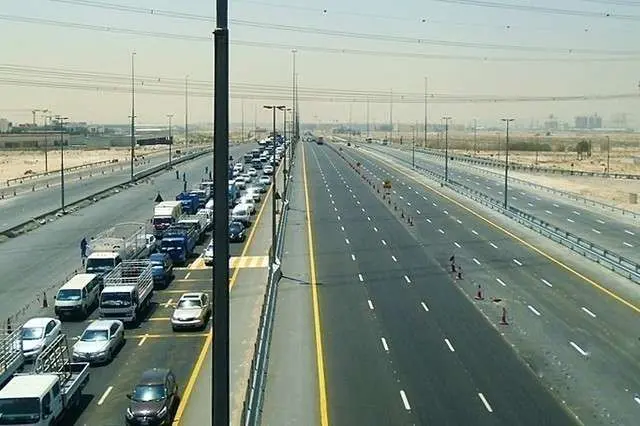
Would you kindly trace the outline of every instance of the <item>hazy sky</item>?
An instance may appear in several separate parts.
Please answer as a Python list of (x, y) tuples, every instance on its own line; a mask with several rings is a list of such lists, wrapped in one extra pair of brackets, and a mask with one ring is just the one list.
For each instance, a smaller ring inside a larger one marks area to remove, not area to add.
[[(232, 0), (230, 7), (230, 33), (233, 41), (278, 44), (282, 49), (231, 44), (231, 81), (234, 93), (254, 97), (265, 92), (264, 86), (291, 86), (291, 47), (296, 47), (301, 90), (317, 89), (326, 94), (339, 90), (369, 92), (408, 92), (420, 95), (424, 90), (424, 77), (428, 75), (430, 95), (548, 96), (638, 94), (640, 54), (640, 2), (613, 0), (544, 0), (532, 2), (517, 0), (399, 0), (388, 2), (373, 0), (268, 0), (264, 1)], [(130, 112), (130, 96), (126, 91), (126, 77), (131, 71), (131, 52), (136, 50), (136, 72), (141, 93), (136, 96), (136, 114), (140, 124), (164, 123), (166, 113), (175, 113), (174, 123), (184, 123), (184, 97), (142, 93), (143, 87), (173, 79), (212, 80), (213, 45), (210, 39), (214, 22), (81, 6), (84, 1), (28, 0), (3, 0), (0, 35), (3, 41), (0, 74), (0, 116), (23, 122), (31, 119), (32, 108), (47, 108), (76, 120), (95, 122), (126, 122)], [(438, 122), (443, 113), (453, 116), (455, 122), (468, 122), (474, 118), (491, 125), (507, 114), (528, 125), (531, 118), (542, 118), (551, 113), (570, 121), (574, 115), (598, 112), (606, 119), (616, 112), (629, 112), (629, 121), (640, 126), (640, 98), (604, 101), (429, 104), (429, 122)], [(117, 5), (213, 17), (215, 2), (200, 0), (112, 0), (101, 0), (103, 5)], [(302, 101), (301, 108), (302, 121), (348, 121), (350, 103)], [(86, 30), (65, 26), (18, 22), (25, 18), (191, 36), (202, 40), (187, 40)], [(14, 69), (8, 72), (6, 65), (121, 74), (116, 83), (83, 81), (45, 69), (39, 76)], [(211, 101), (202, 88), (190, 98), (190, 122), (210, 121)], [(267, 122), (269, 114), (261, 108), (264, 103), (287, 103), (270, 97), (275, 88), (268, 88), (260, 100), (244, 100), (245, 119), (252, 123), (256, 104), (258, 122)], [(423, 121), (423, 104), (394, 103), (394, 121)], [(509, 9), (505, 5), (573, 10), (587, 15), (592, 12), (603, 17), (578, 16)], [(389, 103), (370, 104), (371, 121), (389, 122)], [(308, 50), (308, 46), (324, 48), (382, 52), (375, 55), (337, 54)], [(365, 103), (355, 102), (351, 107), (353, 121), (365, 121)], [(231, 105), (232, 121), (240, 121), (242, 100), (234, 98)], [(16, 85), (16, 81), (42, 82), (44, 77), (48, 83), (35, 88)], [(407, 58), (397, 53), (415, 53), (447, 57)], [(121, 87), (124, 93), (112, 93), (100, 89), (106, 86)], [(89, 90), (49, 87), (80, 84)], [(329, 35), (326, 31), (348, 33), (348, 37)], [(501, 7), (478, 7), (484, 2)], [(270, 24), (279, 26), (280, 30), (264, 28)], [(633, 55), (620, 55), (618, 51), (627, 51)], [(182, 90), (177, 80), (175, 92)]]

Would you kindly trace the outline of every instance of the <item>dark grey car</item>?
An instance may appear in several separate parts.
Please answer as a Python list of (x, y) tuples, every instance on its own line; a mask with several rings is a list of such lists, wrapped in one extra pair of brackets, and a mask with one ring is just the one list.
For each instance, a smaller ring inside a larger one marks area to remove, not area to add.
[(125, 414), (126, 421), (128, 425), (171, 425), (180, 400), (178, 393), (178, 387), (173, 373), (168, 369), (155, 368), (144, 372), (139, 382), (134, 388), (133, 392), (126, 395), (130, 402)]

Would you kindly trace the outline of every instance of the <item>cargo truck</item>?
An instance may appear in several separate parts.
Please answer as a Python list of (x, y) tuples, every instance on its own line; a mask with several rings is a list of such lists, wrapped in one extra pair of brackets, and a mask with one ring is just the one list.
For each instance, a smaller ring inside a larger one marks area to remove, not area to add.
[(208, 219), (206, 215), (197, 213), (194, 215), (184, 215), (178, 220), (178, 225), (185, 224), (189, 225), (193, 227), (197, 230), (196, 244), (199, 244), (203, 239), (206, 234), (207, 226), (207, 221)]
[(176, 201), (179, 201), (182, 205), (182, 210), (183, 214), (195, 214), (199, 207), (200, 203), (200, 199), (198, 195), (185, 192), (182, 192), (176, 196)]
[(155, 251), (156, 243), (149, 240), (154, 236), (147, 233), (146, 225), (142, 223), (122, 223), (106, 230), (90, 240), (87, 251), (88, 255), (85, 265), (85, 272), (88, 273), (96, 274), (101, 278), (112, 270), (122, 261), (142, 257), (146, 257), (150, 252)]
[(182, 203), (179, 201), (162, 201), (154, 207), (154, 215), (152, 219), (152, 223), (154, 228), (154, 237), (161, 239), (165, 230), (175, 223), (182, 214)]
[(47, 426), (55, 424), (64, 424), (63, 419), (68, 412), (79, 406), (83, 390), (89, 379), (89, 363), (83, 362), (71, 362), (67, 341), (65, 335), (59, 335), (36, 359), (33, 371), (25, 374), (19, 373), (14, 375), (0, 391), (0, 425), (24, 425)]
[(148, 260), (129, 260), (121, 263), (108, 274), (104, 276), (103, 283), (104, 287), (100, 296), (99, 313), (101, 318), (121, 320), (126, 323), (135, 323), (148, 308), (153, 294), (153, 282), (152, 263)]
[(20, 370), (25, 361), (22, 345), (22, 330), (19, 328), (10, 332), (3, 330), (0, 336), (0, 387), (7, 383), (11, 377)]
[(197, 229), (193, 226), (189, 224), (176, 224), (167, 230), (160, 246), (160, 251), (169, 254), (174, 263), (181, 264), (185, 264), (193, 252), (197, 241), (199, 237)]

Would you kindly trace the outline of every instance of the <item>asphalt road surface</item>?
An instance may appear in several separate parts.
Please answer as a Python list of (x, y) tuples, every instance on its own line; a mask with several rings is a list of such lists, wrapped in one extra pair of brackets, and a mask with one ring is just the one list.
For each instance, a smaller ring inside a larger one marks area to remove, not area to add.
[[(547, 222), (639, 263), (640, 231), (637, 220), (625, 219), (601, 210), (591, 209), (570, 200), (511, 181), (508, 192), (508, 203), (512, 206), (529, 213)], [(500, 201), (504, 200), (504, 177), (497, 173), (488, 173), (484, 170), (464, 163), (449, 161), (449, 178), (455, 181)], [(415, 164), (444, 176), (444, 166), (442, 158), (416, 151), (415, 156)], [(400, 158), (410, 165), (412, 159), (412, 152), (369, 144), (366, 147), (396, 158)]]
[[(391, 179), (393, 187), (388, 208), (397, 216), (412, 216), (414, 225), (407, 225), (415, 240), (394, 242), (403, 232), (389, 229), (390, 221), (380, 224), (381, 213), (368, 211), (366, 221), (377, 227), (381, 245), (389, 248), (395, 259), (406, 259), (415, 263), (419, 284), (414, 288), (427, 289), (443, 290), (458, 287), (493, 324), (499, 323), (502, 307), (508, 310), (509, 326), (498, 326), (507, 341), (513, 345), (546, 387), (553, 389), (576, 415), (586, 424), (634, 424), (639, 402), (637, 393), (640, 388), (640, 370), (636, 362), (640, 353), (636, 337), (629, 332), (640, 326), (637, 292), (630, 296), (622, 296), (607, 287), (607, 273), (603, 271), (598, 279), (567, 268), (562, 257), (541, 256), (526, 240), (513, 238), (451, 198), (443, 197), (438, 189), (420, 184), (409, 172), (379, 156), (375, 159), (359, 150), (345, 148), (344, 155), (354, 164), (360, 162), (367, 179), (379, 185), (384, 179)], [(476, 340), (469, 325), (486, 321), (482, 320), (470, 321), (465, 328), (460, 319), (468, 309), (452, 304), (454, 293), (438, 301), (435, 294), (421, 298), (433, 314), (444, 309), (448, 312), (446, 322), (460, 324), (460, 329), (454, 329), (456, 353), (474, 353), (474, 363), (485, 350), (495, 351), (495, 347), (507, 347), (484, 336), (485, 345)], [(449, 285), (438, 286), (440, 271), (450, 270), (449, 258), (453, 255), (463, 271), (462, 280), (455, 280), (449, 272)], [(507, 366), (503, 361), (509, 357), (495, 354), (496, 364), (489, 355), (480, 364), (498, 379)], [(492, 400), (498, 397), (494, 392), (509, 389), (509, 385), (496, 380), (491, 386)], [(433, 260), (434, 269), (416, 254), (416, 242)], [(536, 418), (532, 417), (525, 420), (514, 420), (516, 425)], [(483, 300), (475, 300), (479, 289)], [(565, 424), (557, 420), (548, 424)], [(358, 196), (367, 191), (358, 189)], [(494, 298), (502, 299), (499, 303), (493, 302)], [(363, 240), (365, 236), (351, 240)]]

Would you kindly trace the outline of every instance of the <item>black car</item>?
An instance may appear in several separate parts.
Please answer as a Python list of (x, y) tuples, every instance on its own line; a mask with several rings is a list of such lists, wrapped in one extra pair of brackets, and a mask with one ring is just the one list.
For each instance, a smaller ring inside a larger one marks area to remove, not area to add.
[(127, 425), (158, 425), (163, 426), (172, 424), (174, 416), (179, 404), (180, 398), (178, 394), (178, 387), (173, 373), (168, 369), (153, 368), (144, 372), (139, 382), (134, 388), (133, 393), (127, 394), (130, 403), (126, 411), (125, 417)]
[(261, 169), (263, 168), (263, 164), (261, 159), (258, 158), (253, 160), (252, 164), (255, 169)]
[(229, 227), (229, 240), (232, 242), (241, 242), (245, 241), (246, 237), (246, 228), (241, 222), (235, 221), (234, 222), (230, 222)]

